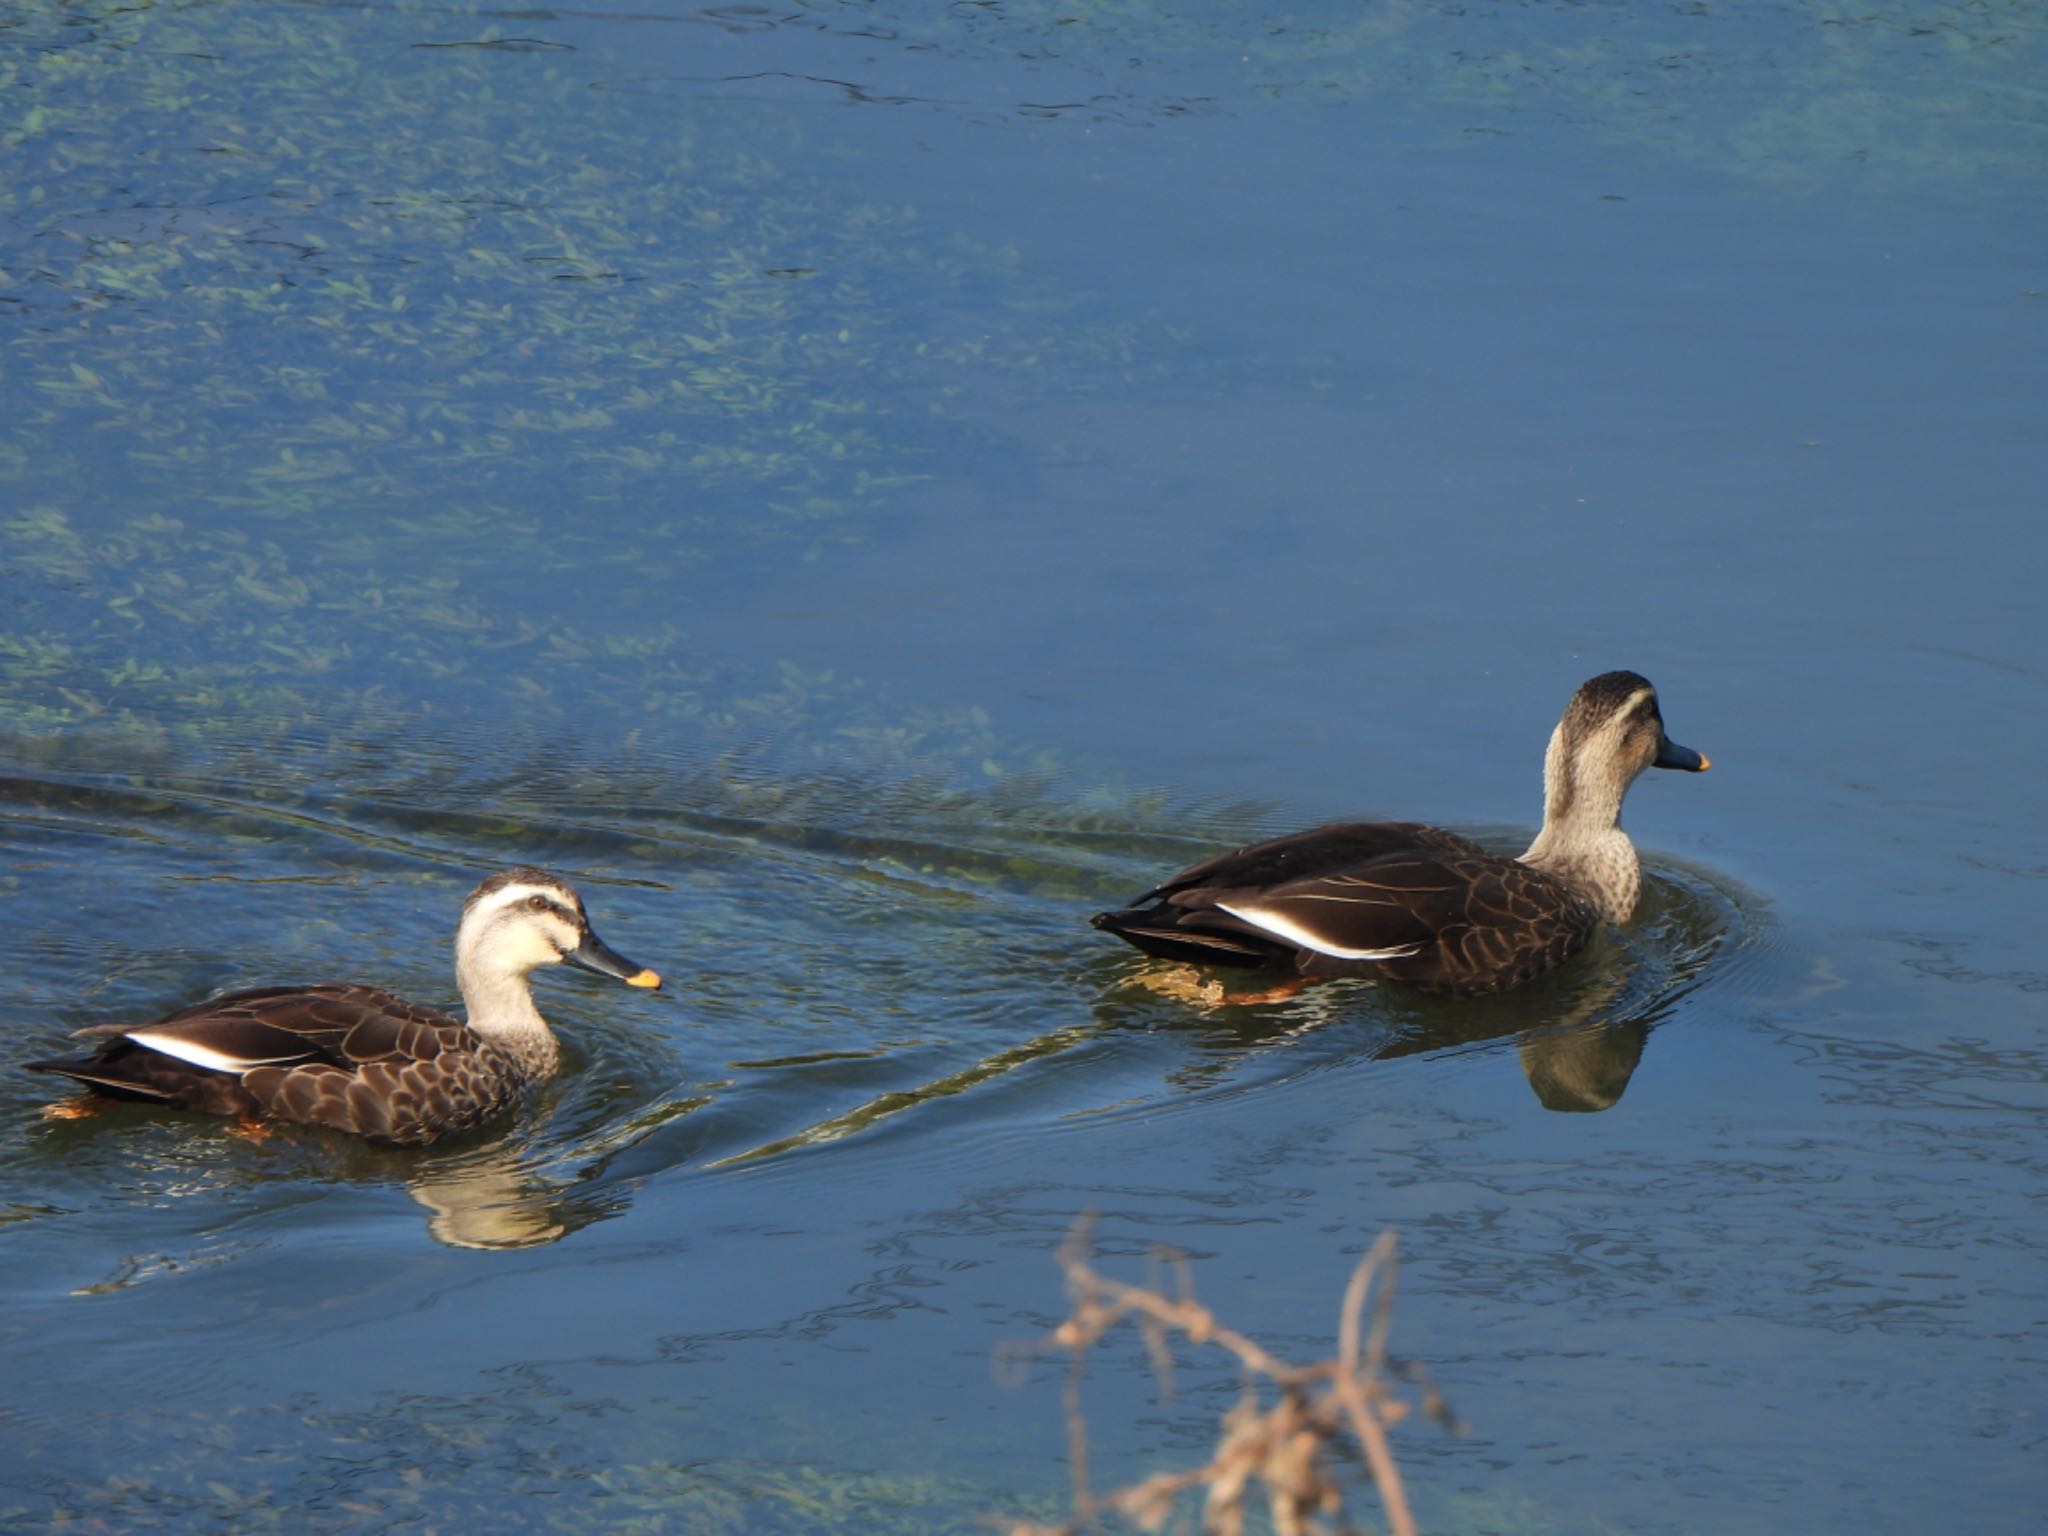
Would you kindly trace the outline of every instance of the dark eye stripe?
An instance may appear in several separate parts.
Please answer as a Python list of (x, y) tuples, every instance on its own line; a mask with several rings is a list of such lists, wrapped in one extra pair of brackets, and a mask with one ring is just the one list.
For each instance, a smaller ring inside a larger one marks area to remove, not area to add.
[(565, 906), (557, 900), (543, 893), (531, 893), (519, 900), (515, 909), (533, 913), (547, 912), (562, 919), (574, 927), (582, 927), (583, 919), (579, 911)]

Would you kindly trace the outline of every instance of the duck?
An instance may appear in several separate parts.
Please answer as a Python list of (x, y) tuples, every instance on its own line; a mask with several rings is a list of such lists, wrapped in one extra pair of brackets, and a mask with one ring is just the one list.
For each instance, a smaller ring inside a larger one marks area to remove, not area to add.
[[(456, 973), (467, 1019), (411, 1002), (380, 987), (351, 983), (275, 986), (228, 993), (146, 1022), (88, 1026), (73, 1037), (99, 1042), (87, 1055), (25, 1063), (28, 1069), (68, 1077), (99, 1098), (137, 1101), (242, 1120), (258, 1130), (268, 1120), (323, 1127), (401, 1146), (424, 1145), (474, 1128), (513, 1103), (527, 1087), (552, 1075), (560, 1064), (559, 1042), (531, 998), (528, 977), (537, 968), (563, 963), (645, 989), (660, 988), (660, 975), (623, 957), (596, 936), (577, 892), (560, 877), (523, 865), (482, 879), (464, 902), (455, 941)], [(47, 1110), (60, 1117), (90, 1111), (90, 1098)]]
[(1544, 761), (1544, 820), (1532, 843), (1518, 858), (1494, 853), (1462, 835), (1418, 822), (1343, 822), (1237, 848), (1175, 873), (1121, 909), (1096, 913), (1091, 922), (1150, 955), (1167, 960), (1277, 972), (1287, 978), (1278, 987), (1221, 1001), (1277, 1001), (1311, 982), (1339, 976), (1382, 976), (1431, 991), (1468, 995), (1505, 991), (1551, 971), (1585, 948), (1603, 924), (1624, 924), (1636, 906), (1642, 882), (1640, 858), (1619, 819), (1630, 786), (1649, 767), (1704, 773), (1710, 759), (1668, 738), (1654, 685), (1638, 673), (1619, 669), (1593, 677), (1577, 689), (1550, 738)]

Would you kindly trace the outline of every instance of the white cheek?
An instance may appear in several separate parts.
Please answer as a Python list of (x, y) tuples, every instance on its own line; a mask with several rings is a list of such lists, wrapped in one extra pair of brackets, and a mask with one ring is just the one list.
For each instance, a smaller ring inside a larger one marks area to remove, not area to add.
[(555, 942), (551, 942), (550, 934), (537, 928), (528, 928), (522, 934), (522, 961), (530, 968), (560, 963), (562, 950)]

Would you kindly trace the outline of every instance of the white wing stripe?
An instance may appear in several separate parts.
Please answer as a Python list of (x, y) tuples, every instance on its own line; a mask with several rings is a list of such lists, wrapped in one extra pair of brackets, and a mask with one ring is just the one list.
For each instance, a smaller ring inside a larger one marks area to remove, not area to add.
[(1252, 907), (1217, 903), (1220, 909), (1300, 947), (1335, 958), (1378, 962), (1417, 954), (1424, 947), (1421, 942), (1381, 949), (1354, 949), (1336, 945), (1293, 920), (1279, 914)]
[[(264, 1059), (249, 1059), (237, 1056), (173, 1034), (161, 1034), (148, 1029), (127, 1032), (127, 1038), (147, 1048), (205, 1069), (238, 1074), (269, 1063)], [(303, 1052), (275, 1058), (279, 1062), (299, 1059)]]

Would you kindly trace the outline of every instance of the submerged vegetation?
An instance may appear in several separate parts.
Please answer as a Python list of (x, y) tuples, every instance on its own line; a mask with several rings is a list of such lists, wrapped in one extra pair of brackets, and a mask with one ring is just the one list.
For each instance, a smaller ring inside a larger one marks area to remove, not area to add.
[[(1, 481), (7, 488), (0, 728), (34, 732), (85, 723), (216, 736), (285, 735), (308, 715), (345, 730), (374, 729), (428, 710), (513, 714), (543, 729), (572, 713), (642, 731), (731, 718), (737, 740), (774, 732), (790, 704), (830, 690), (777, 675), (774, 656), (712, 662), (690, 633), (691, 592), (872, 538), (926, 471), (932, 443), (973, 433), (944, 408), (958, 370), (1118, 369), (1134, 339), (1021, 273), (1017, 253), (921, 226), (918, 209), (866, 195), (788, 112), (600, 75), (575, 51), (496, 36), (484, 20), (407, 8), (84, 6), (6, 13), (0, 87), (36, 104), (4, 132), (11, 171), (0, 181)], [(889, 729), (856, 705), (832, 725)], [(972, 333), (942, 319), (971, 309)]]
[[(690, 624), (691, 594), (885, 537), (940, 459), (973, 452), (997, 475), (1030, 463), (963, 394), (1084, 394), (1134, 380), (1215, 381), (1219, 365), (1199, 341), (1069, 290), (1018, 249), (934, 225), (839, 140), (833, 113), (903, 112), (1052, 133), (1061, 119), (1151, 127), (1267, 101), (1429, 99), (1472, 134), (1546, 132), (1559, 123), (1761, 176), (1913, 173), (1943, 180), (2038, 170), (2037, 136), (2007, 134), (2045, 42), (2000, 4), (1922, 4), (1869, 13), (1789, 5), (1735, 29), (1704, 7), (1381, 7), (1368, 16), (1301, 7), (1245, 29), (1241, 14), (1017, 3), (878, 17), (870, 6), (637, 21), (649, 64), (627, 73), (600, 43), (628, 23), (419, 7), (0, 5), (0, 153), (1, 486), (6, 488), (0, 727), (290, 735), (305, 716), (372, 732), (431, 710), (612, 719), (654, 735), (732, 719), (737, 740), (820, 703), (878, 741), (905, 724), (899, 707), (844, 700), (847, 680), (791, 690), (767, 656), (713, 657)], [(968, 102), (795, 77), (798, 104), (748, 88), (731, 40), (777, 25), (864, 49), (877, 80), (934, 48), (987, 77), (988, 96)], [(1252, 74), (1224, 97), (1205, 72), (1226, 40)], [(1771, 69), (1742, 61), (1769, 38)], [(1004, 71), (1030, 59), (1028, 89)]]

